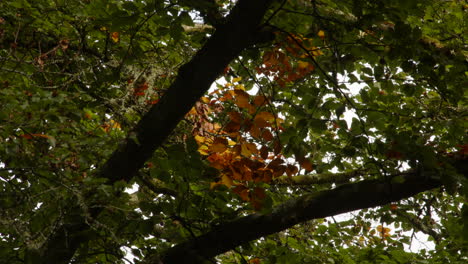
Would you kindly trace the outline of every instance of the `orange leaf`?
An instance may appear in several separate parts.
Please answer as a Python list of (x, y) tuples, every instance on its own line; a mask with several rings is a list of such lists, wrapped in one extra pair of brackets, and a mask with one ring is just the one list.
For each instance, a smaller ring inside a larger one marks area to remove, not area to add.
[(112, 32), (111, 34), (111, 38), (114, 42), (118, 42), (119, 40), (119, 32)]
[(259, 258), (253, 258), (249, 260), (248, 263), (251, 264), (260, 264), (261, 262)]

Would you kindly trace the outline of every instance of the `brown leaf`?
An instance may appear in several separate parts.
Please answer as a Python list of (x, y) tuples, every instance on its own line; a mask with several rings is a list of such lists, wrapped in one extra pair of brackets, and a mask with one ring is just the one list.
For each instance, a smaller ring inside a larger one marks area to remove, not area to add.
[(262, 95), (258, 95), (254, 97), (254, 101), (253, 101), (255, 106), (260, 107), (266, 105), (267, 103), (268, 102), (266, 97)]
[(232, 121), (231, 121), (224, 127), (224, 131), (226, 131), (228, 133), (238, 132), (240, 129), (241, 125), (239, 123)]
[(269, 122), (266, 121), (266, 120), (259, 116), (256, 116), (254, 120), (254, 124), (259, 128), (269, 127), (271, 126)]
[(288, 177), (292, 177), (291, 176), (296, 174), (298, 172), (298, 168), (296, 166), (288, 164), (286, 169), (286, 173)]
[(280, 158), (276, 158), (276, 159), (270, 162), (267, 167), (268, 168), (275, 170), (277, 169), (279, 165), (283, 164), (285, 162)]
[(282, 146), (279, 140), (275, 140), (274, 143), (274, 154), (277, 155), (281, 152), (282, 148)]
[(221, 153), (225, 151), (227, 149), (228, 145), (228, 141), (226, 138), (220, 137), (219, 138), (215, 138), (211, 146), (210, 145), (210, 149), (212, 152), (216, 152)]
[(304, 160), (300, 160), (299, 162), (302, 168), (303, 168), (308, 172), (313, 170), (313, 167), (311, 162), (307, 159), (302, 159)]
[(263, 206), (263, 202), (266, 196), (264, 189), (259, 187), (255, 187), (252, 193), (251, 198), (251, 203), (255, 210), (257, 211), (261, 210)]
[(266, 129), (264, 130), (263, 130), (262, 134), (262, 138), (266, 141), (270, 141), (274, 138), (271, 132), (267, 129)]
[(261, 135), (261, 132), (259, 127), (255, 124), (253, 125), (252, 125), (249, 131), (251, 136), (255, 138), (255, 139), (259, 139)]
[(243, 118), (242, 119), (242, 115), (239, 112), (235, 111), (232, 111), (228, 112), (228, 114), (231, 120), (232, 121), (240, 124), (241, 123)]
[(235, 90), (234, 92), (236, 97), (235, 98), (235, 102), (238, 107), (243, 108), (248, 108), (251, 106), (249, 102), (249, 94), (242, 90)]
[(262, 146), (260, 150), (260, 155), (263, 159), (267, 159), (268, 158), (268, 154), (269, 152), (268, 147), (264, 146)]
[(237, 194), (241, 197), (241, 199), (245, 201), (249, 201), (250, 199), (249, 193), (249, 189), (246, 187), (242, 185), (239, 185), (234, 188), (233, 187), (233, 192)]
[(271, 113), (270, 112), (262, 111), (263, 112), (259, 112), (256, 116), (256, 118), (261, 118), (267, 121), (272, 122), (275, 120), (275, 116)]

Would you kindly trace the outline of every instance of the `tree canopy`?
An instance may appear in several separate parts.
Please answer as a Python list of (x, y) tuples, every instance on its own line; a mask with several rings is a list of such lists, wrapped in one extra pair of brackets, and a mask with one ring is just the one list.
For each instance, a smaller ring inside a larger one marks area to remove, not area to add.
[[(468, 250), (467, 119), (468, 56), (467, 43), (468, 4), (460, 0), (342, 0), (199, 0), (7, 0), (0, 3), (0, 263), (398, 263), (466, 263)], [(415, 252), (407, 250), (417, 232), (425, 233), (435, 246)], [(352, 218), (332, 217), (352, 211)]]

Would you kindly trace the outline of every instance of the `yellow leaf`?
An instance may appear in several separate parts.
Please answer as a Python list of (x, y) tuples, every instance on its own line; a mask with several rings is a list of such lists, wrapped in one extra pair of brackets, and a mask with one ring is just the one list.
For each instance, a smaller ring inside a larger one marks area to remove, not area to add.
[(206, 138), (202, 136), (196, 135), (194, 136), (196, 137), (194, 137), (197, 143), (200, 144), (204, 143)]
[(118, 123), (118, 122), (114, 120), (110, 120), (110, 128), (115, 129), (120, 129), (121, 127), (120, 123)]
[(238, 82), (242, 80), (242, 77), (237, 77), (232, 79), (232, 83)]
[(323, 52), (322, 51), (318, 49), (314, 49), (313, 51), (312, 49), (312, 55), (314, 56), (318, 56), (323, 55)]
[(233, 183), (232, 179), (227, 176), (228, 175), (223, 174), (221, 179), (221, 183), (225, 185), (230, 188), (234, 183)]
[(203, 155), (207, 155), (209, 154), (209, 150), (208, 146), (204, 145), (203, 145), (198, 148), (198, 152)]
[(196, 111), (195, 107), (192, 107), (190, 111), (189, 111), (187, 115), (197, 115), (197, 111)]
[(201, 97), (201, 101), (205, 103), (209, 103), (210, 102), (209, 98), (205, 97)]
[(303, 69), (307, 69), (308, 68), (310, 64), (308, 62), (304, 61), (298, 61), (298, 66), (299, 70)]
[(267, 121), (271, 122), (275, 120), (275, 116), (271, 113), (270, 112), (262, 111), (263, 112), (259, 112), (256, 116), (256, 118), (261, 118)]
[(241, 90), (245, 91), (245, 89), (244, 85), (240, 84), (237, 85), (236, 86), (235, 84), (234, 89)]
[(322, 30), (321, 30), (317, 33), (318, 37), (319, 37), (323, 40), (325, 37), (325, 32)]
[(210, 185), (210, 189), (213, 189), (218, 186), (221, 185), (219, 182), (211, 182)]
[(253, 154), (257, 154), (258, 152), (258, 150), (255, 144), (253, 143), (244, 143), (242, 144), (241, 145), (241, 154), (246, 157), (250, 157)]

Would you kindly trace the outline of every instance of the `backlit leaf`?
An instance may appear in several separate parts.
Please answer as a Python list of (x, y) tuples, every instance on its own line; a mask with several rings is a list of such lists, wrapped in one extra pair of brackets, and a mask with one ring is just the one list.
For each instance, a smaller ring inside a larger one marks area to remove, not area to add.
[(221, 178), (221, 183), (223, 184), (229, 188), (233, 185), (233, 182), (231, 178), (224, 174), (223, 174)]
[(111, 38), (114, 42), (118, 42), (120, 38), (118, 37), (120, 36), (119, 32), (112, 32), (111, 34)]
[(249, 102), (249, 94), (242, 90), (235, 90), (235, 102), (238, 107), (243, 108), (248, 108), (251, 106)]
[(225, 151), (227, 148), (228, 144), (228, 140), (225, 138), (215, 138), (211, 146), (210, 147), (210, 151), (221, 153)]

